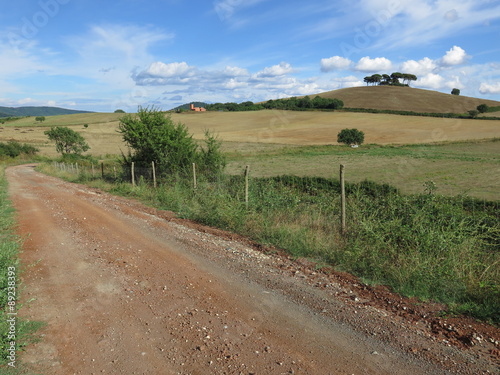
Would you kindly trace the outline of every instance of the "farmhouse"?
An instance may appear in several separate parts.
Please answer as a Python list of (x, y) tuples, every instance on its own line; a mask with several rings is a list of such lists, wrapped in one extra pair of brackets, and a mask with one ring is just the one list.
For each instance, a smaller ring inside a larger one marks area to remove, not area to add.
[(206, 108), (202, 107), (195, 107), (194, 104), (190, 104), (190, 109), (191, 111), (200, 112), (205, 112), (206, 110)]

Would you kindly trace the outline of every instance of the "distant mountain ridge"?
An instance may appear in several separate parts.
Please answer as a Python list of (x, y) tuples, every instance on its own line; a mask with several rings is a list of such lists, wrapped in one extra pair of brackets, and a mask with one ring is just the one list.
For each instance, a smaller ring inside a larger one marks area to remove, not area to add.
[(38, 107), (34, 106), (12, 107), (6, 107), (0, 106), (0, 117), (13, 117), (36, 116), (48, 116), (63, 115), (83, 113), (92, 113), (91, 111), (73, 110), (56, 107), (42, 106)]

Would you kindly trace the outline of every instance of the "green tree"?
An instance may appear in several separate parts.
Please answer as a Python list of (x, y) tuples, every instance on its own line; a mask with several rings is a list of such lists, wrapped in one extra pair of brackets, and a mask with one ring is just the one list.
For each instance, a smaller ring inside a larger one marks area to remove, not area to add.
[(360, 131), (357, 129), (347, 129), (347, 128), (342, 130), (338, 133), (337, 142), (339, 143), (343, 143), (349, 145), (361, 145), (364, 141), (364, 132)]
[(460, 95), (460, 90), (457, 88), (453, 88), (451, 92), (452, 95), (458, 95), (456, 96)]
[(407, 73), (403, 73), (403, 82), (408, 82), (406, 83), (409, 87), (410, 85), (410, 81), (416, 81), (418, 79), (416, 75)]
[(395, 72), (390, 75), (391, 80), (391, 84), (398, 85), (400, 85), (399, 79), (403, 79), (404, 77), (402, 73), (398, 72)]
[(78, 155), (86, 151), (90, 148), (83, 137), (78, 133), (71, 129), (67, 127), (61, 127), (53, 127), (49, 130), (43, 133), (48, 136), (49, 140), (55, 141), (56, 145), (56, 150), (63, 155), (66, 154), (76, 154)]
[[(162, 173), (189, 173), (192, 163), (196, 162), (200, 164), (200, 169), (217, 173), (224, 167), (226, 162), (217, 164), (218, 157), (222, 158), (219, 144), (215, 137), (207, 133), (206, 148), (201, 152), (196, 142), (189, 133), (187, 127), (181, 123), (174, 123), (170, 116), (165, 114), (155, 107), (139, 107), (138, 113), (134, 115), (128, 114), (120, 119), (119, 130), (124, 140), (134, 152), (124, 159), (126, 163), (134, 161), (139, 165), (149, 166), (154, 161)], [(204, 163), (208, 163), (205, 167)]]
[(118, 109), (113, 112), (115, 113), (125, 113), (125, 111), (121, 109)]
[(387, 74), (382, 74), (382, 78), (380, 84), (381, 85), (389, 85), (391, 80), (391, 76), (390, 76)]
[(489, 106), (485, 104), (481, 104), (476, 107), (478, 108), (476, 108), (479, 113), (483, 113), (488, 112), (489, 107), (487, 107)]
[(40, 122), (40, 123), (45, 121), (47, 119), (43, 116), (37, 116), (35, 119), (35, 121)]

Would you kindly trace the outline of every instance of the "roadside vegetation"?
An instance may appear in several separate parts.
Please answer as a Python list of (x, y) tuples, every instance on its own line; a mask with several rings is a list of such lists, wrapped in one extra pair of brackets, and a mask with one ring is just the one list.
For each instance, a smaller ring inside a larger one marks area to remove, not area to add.
[[(44, 166), (42, 170), (54, 173), (73, 181), (87, 183), (116, 194), (137, 197), (156, 207), (176, 212), (179, 216), (245, 235), (260, 243), (282, 249), (297, 257), (307, 257), (340, 270), (353, 273), (367, 283), (387, 285), (399, 293), (426, 301), (438, 301), (448, 305), (447, 313), (464, 313), (496, 324), (500, 324), (500, 202), (475, 199), (465, 196), (444, 196), (436, 194), (437, 185), (431, 179), (422, 183), (420, 194), (404, 194), (391, 185), (364, 180), (347, 184), (347, 233), (342, 233), (340, 226), (340, 182), (333, 178), (284, 175), (250, 178), (247, 196), (243, 171), (229, 175), (223, 172), (223, 164), (217, 164), (214, 170), (202, 168), (195, 183), (186, 166), (199, 160), (192, 154), (187, 164), (185, 156), (167, 160), (162, 164), (168, 167), (157, 171), (158, 187), (154, 188), (150, 179), (152, 174), (145, 163), (134, 187), (130, 182), (127, 159), (109, 163), (98, 173), (85, 161), (77, 168), (60, 168), (58, 164)], [(170, 123), (160, 123), (154, 112), (148, 110), (144, 117), (124, 117), (121, 127), (124, 139), (135, 152), (129, 156), (136, 159), (146, 154), (152, 139), (169, 138), (168, 133), (176, 134), (177, 143), (191, 145), (189, 135)], [(146, 131), (137, 132), (150, 120), (158, 127), (155, 138), (148, 137)], [(212, 152), (212, 160), (224, 160), (218, 144)], [(127, 139), (131, 135), (145, 134), (145, 139)], [(131, 122), (136, 125), (127, 129), (126, 124)]]
[(39, 150), (35, 147), (31, 145), (27, 144), (21, 144), (18, 142), (11, 141), (6, 143), (0, 142), (0, 158), (13, 158), (17, 157), (21, 155), (34, 156)]
[[(5, 168), (13, 162), (0, 161), (0, 368), (3, 374), (17, 374), (22, 372), (22, 364), (18, 357), (23, 348), (35, 339), (34, 333), (44, 324), (42, 322), (30, 321), (15, 316), (15, 331), (7, 319), (12, 319), (13, 315), (8, 315), (12, 306), (17, 312), (21, 306), (18, 301), (21, 288), (19, 281), (20, 275), (18, 256), (18, 252), (21, 245), (21, 239), (14, 233), (14, 210), (8, 198), (7, 189), (7, 181), (5, 177)], [(12, 360), (10, 349), (13, 341), (16, 353), (15, 362), (16, 367), (9, 366)], [(13, 281), (12, 276), (15, 280), (15, 297), (12, 293)]]

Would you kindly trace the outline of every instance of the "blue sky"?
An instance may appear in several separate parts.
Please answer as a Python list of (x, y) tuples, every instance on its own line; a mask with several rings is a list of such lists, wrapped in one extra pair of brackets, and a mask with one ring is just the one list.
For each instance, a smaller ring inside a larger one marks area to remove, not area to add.
[(396, 71), (415, 74), (419, 78), (412, 86), (450, 93), (452, 88), (460, 88), (461, 95), (500, 100), (500, 0), (311, 0), (217, 0), (213, 1), (191, 0), (46, 0), (34, 1), (20, 0), (3, 2), (0, 17), (0, 106), (46, 105), (77, 109), (111, 112), (118, 108), (134, 112), (139, 105), (155, 105), (165, 110), (190, 101), (224, 102), (259, 101), (275, 98), (312, 94), (347, 87), (363, 85), (363, 78), (374, 73), (391, 73)]

